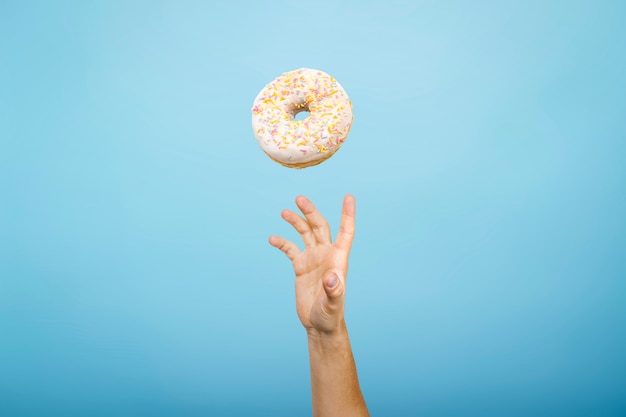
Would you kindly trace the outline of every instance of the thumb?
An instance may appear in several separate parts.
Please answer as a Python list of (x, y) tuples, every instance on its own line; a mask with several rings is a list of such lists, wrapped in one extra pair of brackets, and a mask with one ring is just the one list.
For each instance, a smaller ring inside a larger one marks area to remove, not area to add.
[(323, 284), (324, 290), (328, 298), (331, 305), (337, 305), (343, 303), (343, 297), (345, 293), (345, 281), (338, 273), (334, 271), (330, 271), (323, 280)]

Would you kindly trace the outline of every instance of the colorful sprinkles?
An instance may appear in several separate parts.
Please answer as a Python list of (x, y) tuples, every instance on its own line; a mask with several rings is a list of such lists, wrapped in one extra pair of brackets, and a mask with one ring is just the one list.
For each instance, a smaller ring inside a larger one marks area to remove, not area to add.
[[(347, 137), (353, 120), (352, 105), (345, 91), (333, 77), (319, 70), (302, 68), (297, 70), (284, 73), (266, 86), (257, 96), (252, 107), (252, 117), (253, 131), (262, 149), (272, 158), (286, 166), (299, 167), (314, 165), (330, 157), (343, 143)], [(295, 114), (308, 110), (309, 116), (303, 120), (294, 120)]]

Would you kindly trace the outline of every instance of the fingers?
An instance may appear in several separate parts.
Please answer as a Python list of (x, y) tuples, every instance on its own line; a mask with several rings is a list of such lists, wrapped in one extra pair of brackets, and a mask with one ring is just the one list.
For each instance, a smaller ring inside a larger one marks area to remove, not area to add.
[(269, 243), (273, 246), (277, 248), (287, 255), (288, 258), (292, 261), (301, 253), (300, 249), (294, 243), (287, 240), (281, 237), (275, 236), (270, 236)]
[[(328, 223), (310, 200), (302, 196), (296, 197), (296, 204), (304, 215), (306, 220), (297, 214), (289, 210), (283, 210), (281, 215), (286, 221), (292, 225), (301, 236), (306, 246), (313, 246), (317, 243), (322, 244), (327, 243), (331, 243), (331, 238), (330, 229)], [(355, 200), (352, 195), (346, 195), (344, 199), (339, 232), (335, 244), (337, 248), (347, 251), (350, 250), (354, 236)]]
[(336, 239), (335, 246), (340, 249), (347, 251), (349, 251), (353, 241), (355, 229), (355, 223), (356, 205), (354, 197), (351, 195), (346, 195), (344, 199), (339, 231)]
[(315, 237), (311, 228), (307, 222), (301, 217), (297, 214), (289, 210), (283, 210), (281, 215), (286, 221), (292, 225), (301, 236), (305, 245), (308, 246), (315, 244)]
[(331, 241), (330, 229), (328, 224), (324, 217), (319, 212), (310, 200), (302, 196), (296, 197), (296, 203), (306, 218), (315, 238), (318, 243), (330, 243)]

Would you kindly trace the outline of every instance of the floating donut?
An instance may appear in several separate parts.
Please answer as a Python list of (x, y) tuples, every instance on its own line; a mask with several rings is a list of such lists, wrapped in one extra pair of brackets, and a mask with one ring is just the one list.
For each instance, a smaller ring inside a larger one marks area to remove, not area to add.
[[(322, 71), (304, 68), (284, 73), (266, 86), (257, 96), (252, 107), (252, 125), (255, 136), (263, 151), (273, 160), (287, 167), (299, 169), (319, 164), (334, 154), (347, 138), (353, 119), (351, 102), (345, 91), (335, 79)], [(295, 120), (296, 113), (309, 112), (309, 116), (303, 120)]]

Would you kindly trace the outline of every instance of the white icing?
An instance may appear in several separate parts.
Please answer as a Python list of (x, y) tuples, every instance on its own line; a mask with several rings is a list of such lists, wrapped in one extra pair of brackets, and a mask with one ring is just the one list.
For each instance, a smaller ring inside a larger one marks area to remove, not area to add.
[[(304, 164), (311, 165), (321, 162), (332, 155), (344, 142), (349, 132), (353, 118), (350, 101), (346, 92), (336, 80), (322, 71), (304, 68), (285, 73), (267, 85), (256, 97), (252, 110), (252, 125), (255, 136), (260, 146), (270, 157), (287, 166)], [(306, 119), (298, 121), (294, 119), (295, 114), (303, 110), (311, 112)]]

